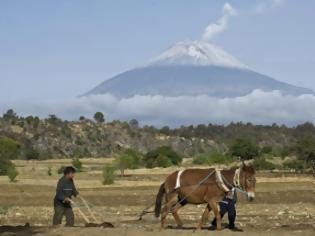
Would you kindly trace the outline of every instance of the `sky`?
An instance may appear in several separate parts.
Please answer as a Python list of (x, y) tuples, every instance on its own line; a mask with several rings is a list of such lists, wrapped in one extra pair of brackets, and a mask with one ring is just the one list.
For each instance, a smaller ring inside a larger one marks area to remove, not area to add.
[(0, 0), (0, 112), (11, 106), (24, 113), (30, 113), (50, 103), (68, 103), (110, 77), (127, 70), (146, 63), (151, 59), (178, 41), (206, 39), (219, 46), (254, 70), (285, 82), (315, 90), (314, 74), (315, 70), (315, 36), (314, 17), (315, 1), (301, 0), (231, 0), (227, 1), (215, 0), (172, 0), (136, 0), (132, 1), (112, 0), (103, 1), (63, 0), (46, 1), (38, 0)]

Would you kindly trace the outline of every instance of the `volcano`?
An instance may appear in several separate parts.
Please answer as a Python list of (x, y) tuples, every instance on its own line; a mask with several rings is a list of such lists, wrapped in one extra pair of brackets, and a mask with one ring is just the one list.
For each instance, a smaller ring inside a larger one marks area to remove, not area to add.
[(297, 96), (303, 94), (314, 94), (311, 89), (303, 88), (279, 81), (266, 75), (251, 70), (250, 67), (240, 61), (217, 46), (203, 41), (188, 41), (177, 43), (143, 66), (124, 72), (106, 80), (82, 96), (101, 94), (111, 94), (120, 98), (132, 97), (136, 95), (148, 95), (153, 96), (158, 95), (170, 97), (208, 95), (206, 96), (223, 98), (228, 97), (238, 97), (247, 95), (256, 90), (261, 90), (267, 92), (278, 90), (284, 95), (290, 95)]

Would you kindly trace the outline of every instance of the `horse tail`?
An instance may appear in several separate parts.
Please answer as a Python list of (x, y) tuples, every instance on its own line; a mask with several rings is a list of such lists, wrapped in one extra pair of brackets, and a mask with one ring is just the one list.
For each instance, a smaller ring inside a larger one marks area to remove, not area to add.
[(159, 217), (161, 212), (162, 203), (163, 197), (165, 193), (165, 183), (162, 183), (160, 187), (158, 193), (156, 197), (155, 208), (154, 210), (156, 218), (157, 217)]

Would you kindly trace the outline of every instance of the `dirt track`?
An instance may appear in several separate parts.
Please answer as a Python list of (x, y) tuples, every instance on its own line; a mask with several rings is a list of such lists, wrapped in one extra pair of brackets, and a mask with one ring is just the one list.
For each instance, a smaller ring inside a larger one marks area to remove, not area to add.
[[(163, 180), (165, 173), (170, 173), (172, 169), (137, 170), (128, 172), (129, 176), (119, 180), (112, 186), (103, 186), (100, 182), (100, 171), (79, 173), (76, 181), (81, 195), (95, 205), (95, 210), (100, 221), (114, 222), (115, 229), (88, 228), (78, 227), (70, 229), (61, 227), (55, 228), (50, 228), (52, 213), (52, 200), (54, 193), (54, 185), (58, 176), (45, 176), (44, 163), (36, 163), (37, 168), (31, 175), (26, 169), (29, 165), (21, 166), (21, 173), (28, 173), (20, 176), (20, 180), (16, 184), (9, 183), (5, 177), (0, 177), (0, 206), (9, 206), (9, 211), (4, 215), (0, 215), (0, 224), (15, 225), (24, 225), (27, 221), (34, 227), (24, 231), (21, 235), (31, 234), (46, 235), (136, 235), (172, 235), (176, 234), (183, 235), (191, 235), (194, 231), (204, 206), (188, 206), (182, 209), (179, 213), (184, 222), (185, 229), (181, 230), (171, 229), (160, 231), (159, 221), (151, 215), (145, 216), (142, 221), (137, 221), (137, 216), (142, 209), (153, 202), (159, 185)], [(260, 173), (257, 179), (257, 197), (253, 203), (249, 203), (242, 199), (238, 202), (237, 209), (238, 215), (236, 224), (244, 230), (243, 235), (315, 235), (315, 183), (311, 176), (292, 176), (288, 178), (286, 176), (278, 177), (274, 174)], [(226, 229), (220, 232), (209, 231), (206, 229), (195, 234), (198, 235), (226, 235), (235, 234)], [(76, 226), (83, 226), (84, 222), (76, 211)], [(175, 225), (173, 218), (169, 216), (168, 225)], [(40, 181), (37, 181), (36, 176), (40, 176)]]

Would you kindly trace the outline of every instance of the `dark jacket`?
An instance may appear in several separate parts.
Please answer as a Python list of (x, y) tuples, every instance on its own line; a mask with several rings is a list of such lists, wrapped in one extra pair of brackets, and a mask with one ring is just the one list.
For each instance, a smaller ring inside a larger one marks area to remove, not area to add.
[(54, 205), (55, 207), (59, 206), (66, 207), (71, 207), (71, 204), (69, 203), (63, 203), (64, 199), (68, 197), (69, 198), (71, 198), (73, 196), (77, 196), (78, 194), (78, 192), (75, 187), (74, 183), (72, 179), (68, 179), (63, 176), (63, 177), (59, 179), (56, 190), (56, 194), (54, 200)]
[(225, 196), (222, 200), (223, 201), (225, 201), (227, 199), (232, 200), (232, 201), (235, 205), (237, 202), (237, 192), (235, 188), (233, 188), (228, 192), (227, 192)]

